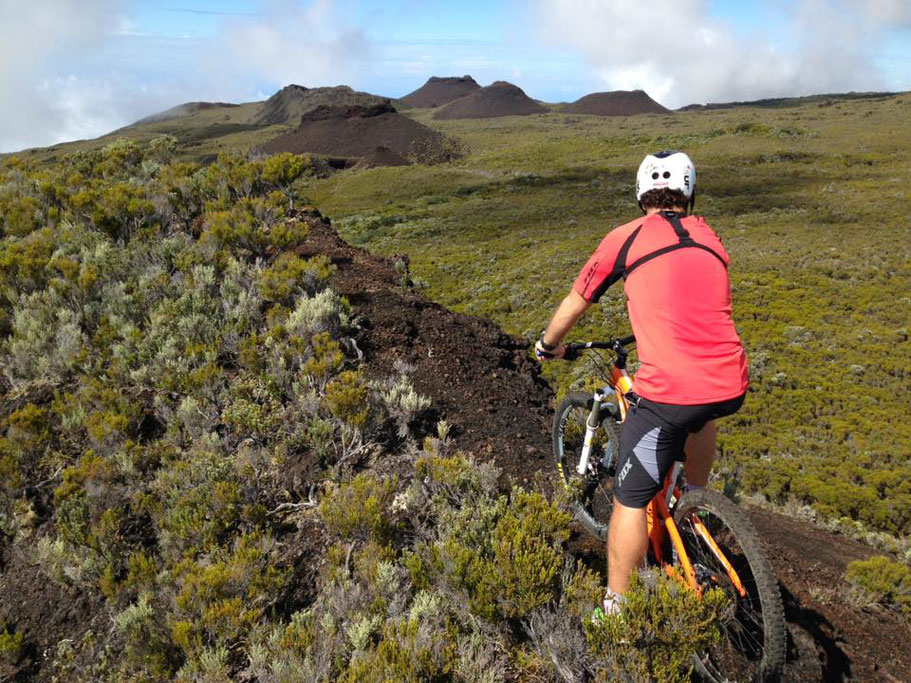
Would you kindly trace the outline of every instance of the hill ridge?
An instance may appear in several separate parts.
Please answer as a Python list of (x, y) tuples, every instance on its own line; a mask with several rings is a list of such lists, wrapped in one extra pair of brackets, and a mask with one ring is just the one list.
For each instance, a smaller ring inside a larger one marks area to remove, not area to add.
[(443, 77), (431, 76), (425, 84), (416, 90), (400, 99), (415, 107), (424, 108), (435, 108), (447, 104), (478, 90), (482, 87), (469, 75), (459, 77)]
[(346, 85), (310, 88), (296, 84), (291, 84), (282, 88), (261, 104), (259, 110), (253, 117), (251, 121), (254, 125), (299, 124), (303, 116), (320, 107), (357, 106), (379, 106), (391, 103), (390, 98), (357, 91)]
[(625, 116), (649, 113), (667, 113), (671, 111), (652, 99), (644, 90), (638, 89), (633, 91), (621, 90), (592, 93), (584, 96), (574, 102), (562, 106), (559, 111), (563, 113), (608, 116)]
[(434, 113), (433, 118), (437, 120), (475, 118), (491, 118), (507, 116), (523, 116), (549, 112), (547, 108), (529, 97), (522, 89), (506, 81), (496, 81), (489, 85), (451, 102)]

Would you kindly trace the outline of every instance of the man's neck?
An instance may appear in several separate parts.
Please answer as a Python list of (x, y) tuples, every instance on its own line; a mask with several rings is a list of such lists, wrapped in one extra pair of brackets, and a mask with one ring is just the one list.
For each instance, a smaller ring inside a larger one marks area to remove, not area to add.
[(672, 207), (670, 208), (650, 208), (646, 210), (646, 216), (650, 216), (660, 212), (671, 211), (682, 214), (685, 213), (685, 209), (681, 207)]

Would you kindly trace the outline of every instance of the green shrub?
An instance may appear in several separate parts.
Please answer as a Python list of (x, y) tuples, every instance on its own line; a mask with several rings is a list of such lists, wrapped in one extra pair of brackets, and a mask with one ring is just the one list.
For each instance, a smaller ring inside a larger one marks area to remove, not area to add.
[(598, 660), (595, 665), (599, 675), (608, 680), (631, 677), (635, 681), (689, 681), (692, 669), (691, 654), (715, 645), (721, 636), (716, 625), (729, 603), (722, 591), (713, 589), (701, 596), (657, 570), (651, 570), (643, 575), (634, 574), (628, 591), (622, 604), (619, 616), (598, 622), (587, 619), (583, 623), (589, 646)]
[(273, 541), (259, 532), (238, 537), (232, 549), (217, 551), (212, 558), (196, 560), (185, 559), (176, 565), (171, 576), (175, 589), (172, 607), (171, 640), (190, 657), (198, 655), (207, 647), (233, 644), (247, 633), (262, 619), (265, 608), (273, 603), (287, 580), (287, 573), (276, 566), (272, 557)]
[(880, 604), (900, 609), (907, 618), (911, 619), (911, 567), (903, 563), (892, 561), (887, 556), (878, 555), (866, 560), (859, 560), (849, 563), (845, 577), (854, 587), (864, 592), (874, 601)]
[(398, 682), (417, 683), (448, 680), (454, 664), (455, 645), (437, 634), (424, 628), (415, 619), (399, 623), (391, 622), (383, 629), (382, 638), (376, 646), (354, 656), (349, 669), (340, 680), (347, 682), (393, 683)]
[(326, 385), (324, 401), (327, 407), (333, 416), (356, 428), (362, 427), (367, 419), (369, 411), (367, 403), (368, 390), (363, 381), (359, 372), (347, 370), (342, 372)]
[(113, 619), (115, 627), (124, 640), (124, 653), (119, 672), (139, 677), (144, 675), (152, 679), (169, 679), (180, 663), (177, 650), (171, 642), (162, 610), (155, 608), (152, 603), (153, 596), (149, 593), (141, 593), (135, 603), (115, 615)]
[(278, 256), (271, 266), (262, 271), (259, 280), (259, 287), (264, 299), (289, 305), (293, 302), (293, 298), (302, 292), (312, 295), (324, 288), (334, 270), (330, 260), (322, 254), (306, 260), (290, 252), (284, 252)]
[(283, 153), (270, 156), (263, 162), (262, 171), (262, 181), (267, 185), (280, 190), (287, 199), (289, 204), (289, 209), (294, 209), (295, 194), (292, 189), (295, 182), (304, 175), (313, 175), (314, 169), (311, 157), (303, 155), (295, 155), (288, 153)]
[(0, 659), (12, 665), (17, 663), (22, 653), (22, 648), (24, 640), (24, 636), (22, 632), (12, 633), (4, 624), (0, 631)]
[(312, 337), (312, 353), (302, 367), (303, 372), (314, 377), (318, 382), (323, 382), (342, 365), (344, 356), (338, 343), (332, 339), (328, 332), (320, 332)]
[(559, 595), (560, 575), (563, 564), (562, 545), (569, 536), (569, 516), (550, 504), (539, 494), (515, 489), (510, 499), (482, 500), (465, 505), (459, 512), (443, 522), (448, 525), (441, 543), (435, 550), (434, 555), (443, 576), (457, 588), (466, 591), (472, 611), (487, 619), (523, 617), (534, 609), (556, 599)]
[(321, 517), (329, 531), (340, 538), (365, 542), (372, 540), (382, 544), (390, 538), (396, 526), (389, 513), (389, 507), (398, 484), (397, 478), (380, 479), (369, 473), (362, 473), (353, 478), (350, 482), (339, 485), (331, 484), (318, 509)]

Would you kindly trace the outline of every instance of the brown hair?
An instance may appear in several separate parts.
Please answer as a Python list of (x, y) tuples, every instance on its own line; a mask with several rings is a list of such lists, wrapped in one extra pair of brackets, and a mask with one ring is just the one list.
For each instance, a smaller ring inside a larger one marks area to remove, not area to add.
[(639, 204), (643, 211), (651, 208), (664, 209), (671, 209), (675, 207), (686, 208), (690, 202), (681, 190), (664, 188), (650, 190), (644, 193), (640, 199)]

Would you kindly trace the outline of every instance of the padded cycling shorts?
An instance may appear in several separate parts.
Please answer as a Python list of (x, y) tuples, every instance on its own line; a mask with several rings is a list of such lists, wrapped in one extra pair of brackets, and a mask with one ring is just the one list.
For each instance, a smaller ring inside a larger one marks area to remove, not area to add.
[(616, 478), (614, 484), (614, 494), (622, 505), (634, 508), (644, 508), (663, 485), (664, 480), (674, 461), (684, 459), (684, 447), (688, 434), (701, 430), (709, 421), (736, 413), (744, 403), (745, 394), (732, 399), (703, 405), (677, 405), (654, 402), (640, 397), (630, 405), (629, 413), (621, 428)]

